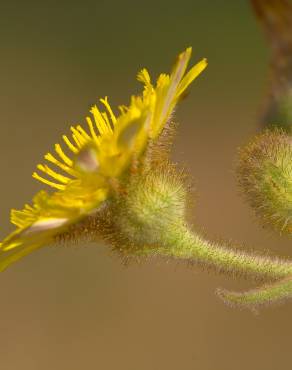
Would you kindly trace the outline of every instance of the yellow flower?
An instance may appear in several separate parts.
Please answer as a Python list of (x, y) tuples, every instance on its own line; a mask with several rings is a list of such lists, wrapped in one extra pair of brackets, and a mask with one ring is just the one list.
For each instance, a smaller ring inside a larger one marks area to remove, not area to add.
[(191, 54), (191, 47), (180, 54), (171, 74), (160, 74), (155, 87), (152, 85), (148, 71), (144, 69), (138, 73), (137, 79), (144, 84), (144, 90), (142, 96), (132, 96), (129, 107), (123, 106), (119, 107), (120, 113), (116, 118), (109, 104), (107, 98), (99, 100), (104, 107), (104, 112), (94, 105), (91, 110), (91, 117), (87, 117), (87, 129), (81, 126), (71, 127), (71, 139), (64, 135), (63, 140), (66, 145), (67, 154), (62, 148), (60, 144), (55, 144), (55, 154), (47, 153), (44, 158), (52, 165), (42, 164), (37, 165), (38, 172), (33, 172), (33, 177), (56, 190), (50, 194), (42, 190), (34, 197), (32, 206), (26, 204), (23, 210), (11, 210), (11, 222), (16, 226), (16, 230), (6, 237), (0, 245), (0, 271), (23, 256), (40, 247), (53, 242), (57, 236), (67, 231), (70, 226), (78, 223), (99, 209), (103, 202), (111, 197), (113, 182), (129, 175), (129, 170), (133, 161), (142, 158), (149, 142), (157, 139), (171, 116), (178, 101), (189, 85), (205, 68), (207, 64), (205, 58), (185, 73)]

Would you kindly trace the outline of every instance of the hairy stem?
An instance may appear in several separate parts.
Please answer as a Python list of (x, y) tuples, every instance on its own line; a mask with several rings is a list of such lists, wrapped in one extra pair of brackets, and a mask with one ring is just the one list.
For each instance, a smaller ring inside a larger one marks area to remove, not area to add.
[(292, 277), (284, 279), (262, 287), (245, 292), (241, 293), (234, 292), (230, 292), (223, 289), (218, 289), (217, 292), (220, 297), (226, 302), (234, 306), (251, 309), (253, 311), (257, 312), (258, 308), (261, 306), (267, 305), (271, 303), (280, 302), (292, 297)]
[(247, 292), (239, 293), (231, 292), (221, 289), (217, 290), (218, 295), (227, 303), (232, 305), (250, 309), (255, 312), (258, 307), (272, 303), (281, 301), (292, 296), (292, 263), (275, 257), (261, 256), (254, 253), (248, 253), (211, 243), (203, 238), (191, 232), (186, 225), (182, 224), (171, 228), (166, 232), (161, 233), (161, 246), (154, 248), (145, 248), (139, 251), (139, 255), (155, 255), (174, 258), (194, 262), (204, 267), (223, 273), (251, 278), (257, 281), (263, 281), (267, 284), (262, 287)]
[(168, 257), (172, 257), (184, 260), (195, 262), (203, 266), (214, 269), (220, 272), (227, 273), (237, 276), (243, 276), (252, 277), (257, 280), (270, 281), (277, 280), (292, 275), (292, 263), (279, 259), (266, 256), (260, 256), (253, 253), (247, 253), (242, 251), (211, 243), (203, 238), (191, 232), (186, 225), (182, 224), (172, 228), (166, 232), (162, 233), (161, 238), (162, 246), (157, 248), (145, 249), (142, 253), (148, 255), (159, 255)]

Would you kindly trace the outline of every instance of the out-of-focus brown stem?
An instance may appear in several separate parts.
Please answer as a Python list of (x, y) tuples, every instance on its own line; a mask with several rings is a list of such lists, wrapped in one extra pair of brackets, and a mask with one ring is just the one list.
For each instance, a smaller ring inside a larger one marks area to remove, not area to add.
[(291, 47), (292, 43), (292, 36), (291, 32), (287, 32), (292, 30), (292, 4), (287, 0), (251, 0), (252, 5), (260, 23), (270, 42), (272, 47), (280, 51), (282, 49), (287, 47)]
[(286, 0), (251, 0), (252, 6), (266, 36), (271, 50), (270, 77), (270, 89), (267, 102), (262, 120), (264, 125), (268, 125), (273, 124), (282, 126), (290, 132), (292, 131), (292, 5), (290, 1)]

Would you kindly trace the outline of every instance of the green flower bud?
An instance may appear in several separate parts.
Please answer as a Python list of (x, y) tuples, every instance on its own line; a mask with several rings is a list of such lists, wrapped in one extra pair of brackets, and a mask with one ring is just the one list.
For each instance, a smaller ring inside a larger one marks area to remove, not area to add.
[(240, 150), (240, 157), (237, 171), (239, 184), (244, 195), (250, 205), (261, 219), (264, 224), (268, 224), (278, 231), (292, 233), (292, 139), (281, 130), (267, 131), (259, 135), (245, 147)]
[(115, 225), (123, 239), (140, 248), (144, 246), (157, 246), (161, 247), (164, 243), (164, 235), (166, 230), (170, 230), (178, 224), (183, 223), (185, 219), (186, 197), (186, 188), (182, 176), (176, 173), (174, 166), (167, 164), (161, 167), (151, 170), (145, 174), (135, 176), (126, 189), (126, 196), (117, 198), (115, 209)]

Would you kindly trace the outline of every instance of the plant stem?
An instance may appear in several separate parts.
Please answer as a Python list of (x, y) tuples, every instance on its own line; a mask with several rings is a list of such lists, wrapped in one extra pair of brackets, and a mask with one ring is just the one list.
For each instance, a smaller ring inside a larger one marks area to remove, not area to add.
[(248, 253), (223, 246), (212, 244), (208, 241), (190, 231), (186, 225), (182, 224), (174, 227), (166, 232), (162, 233), (161, 239), (162, 245), (157, 248), (145, 248), (141, 254), (146, 255), (157, 255), (176, 258), (195, 262), (205, 267), (214, 269), (220, 272), (227, 273), (237, 276), (243, 276), (252, 277), (258, 280), (271, 281), (280, 279), (292, 275), (292, 263), (280, 259), (276, 257), (260, 256), (253, 253)]
[(285, 278), (279, 281), (266, 285), (262, 287), (245, 292), (241, 293), (234, 292), (230, 292), (224, 289), (218, 289), (217, 292), (220, 297), (227, 303), (236, 306), (250, 309), (256, 313), (258, 312), (258, 308), (265, 305), (269, 304), (283, 301), (288, 298), (291, 298), (292, 294), (292, 280), (290, 275), (290, 278)]

